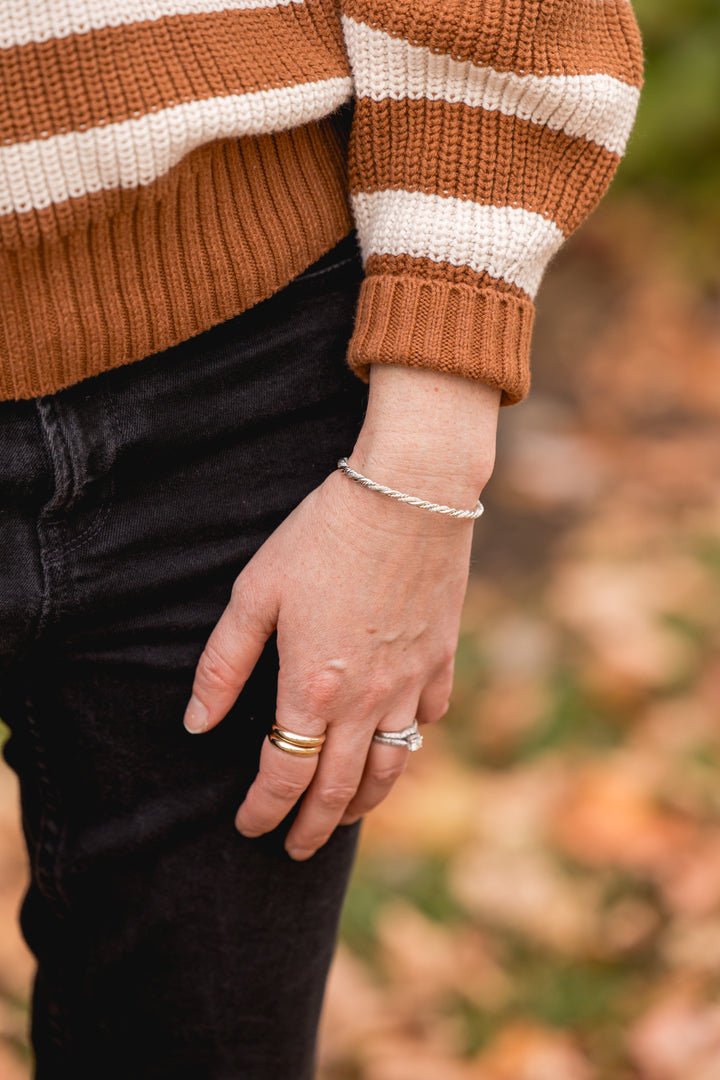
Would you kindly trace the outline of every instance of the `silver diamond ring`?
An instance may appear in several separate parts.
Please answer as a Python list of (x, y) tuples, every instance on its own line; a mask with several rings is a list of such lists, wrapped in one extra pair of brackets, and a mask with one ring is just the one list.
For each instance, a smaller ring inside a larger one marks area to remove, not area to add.
[(399, 731), (376, 731), (372, 739), (386, 745), (406, 747), (411, 752), (421, 749), (423, 743), (423, 736), (419, 733), (417, 719), (415, 719), (411, 726)]

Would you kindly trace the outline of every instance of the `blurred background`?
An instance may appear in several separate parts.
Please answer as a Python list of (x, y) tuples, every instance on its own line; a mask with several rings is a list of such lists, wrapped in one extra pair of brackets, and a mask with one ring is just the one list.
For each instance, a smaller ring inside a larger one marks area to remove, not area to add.
[[(720, 191), (720, 2), (716, 0), (633, 0), (646, 45), (646, 84), (634, 135), (610, 195), (554, 261), (539, 295), (533, 389), (528, 402), (503, 411), (497, 471), (484, 496), (457, 664), (454, 704), (447, 719), (426, 732), (426, 743), (389, 799), (367, 819), (326, 1002), (319, 1080), (720, 1080)], [(0, 774), (0, 1080), (27, 1080), (26, 1005), (32, 966), (15, 926), (25, 875), (13, 780), (3, 765)]]

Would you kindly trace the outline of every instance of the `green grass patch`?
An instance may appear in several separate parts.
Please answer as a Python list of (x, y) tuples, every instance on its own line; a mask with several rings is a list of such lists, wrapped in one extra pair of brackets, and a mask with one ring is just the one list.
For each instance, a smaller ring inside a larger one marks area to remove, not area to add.
[(394, 854), (385, 856), (360, 857), (356, 866), (342, 916), (340, 932), (341, 939), (355, 952), (375, 965), (378, 960), (376, 929), (378, 915), (385, 904), (393, 900), (402, 899), (410, 903), (429, 919), (450, 927), (464, 924), (467, 920), (464, 910), (448, 890), (445, 859), (437, 857), (417, 857)]
[(535, 757), (550, 751), (578, 746), (593, 750), (604, 750), (616, 746), (624, 735), (622, 716), (590, 698), (580, 685), (574, 672), (560, 670), (550, 676), (551, 703), (541, 721), (519, 740), (515, 752), (515, 758), (519, 761)]

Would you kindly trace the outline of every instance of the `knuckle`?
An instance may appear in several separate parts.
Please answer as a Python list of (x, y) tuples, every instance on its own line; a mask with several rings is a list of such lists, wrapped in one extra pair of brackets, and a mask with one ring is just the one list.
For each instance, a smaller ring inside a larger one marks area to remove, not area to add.
[(374, 782), (381, 786), (388, 786), (394, 783), (403, 773), (405, 769), (405, 761), (399, 761), (398, 763), (373, 770), (371, 775)]
[(430, 702), (422, 709), (420, 717), (421, 722), (425, 725), (438, 723), (447, 712), (450, 704), (448, 698), (440, 698), (435, 702)]
[(304, 688), (306, 697), (315, 711), (321, 712), (327, 709), (337, 697), (341, 687), (341, 680), (338, 672), (327, 671), (313, 673), (307, 677)]
[(437, 669), (443, 671), (452, 670), (454, 663), (456, 651), (456, 642), (453, 640), (441, 644), (438, 649), (436, 655), (436, 663)]
[(307, 785), (301, 778), (285, 776), (275, 773), (269, 773), (262, 780), (262, 789), (273, 798), (283, 801), (296, 801), (303, 793)]
[(240, 606), (244, 605), (247, 592), (246, 582), (243, 576), (239, 575), (235, 580), (232, 586), (231, 593), (231, 601)]
[(356, 791), (356, 786), (347, 784), (339, 784), (318, 789), (316, 797), (319, 803), (325, 808), (333, 811), (343, 809), (347, 805), (354, 795)]
[(397, 685), (402, 681), (402, 677), (398, 677), (392, 678), (387, 675), (376, 675), (369, 682), (365, 690), (363, 695), (366, 705), (370, 706), (374, 706), (386, 700), (391, 697)]
[(242, 615), (249, 610), (254, 609), (258, 604), (257, 590), (248, 574), (244, 573), (235, 578), (231, 591), (231, 604), (234, 610), (235, 616)]
[(426, 723), (433, 724), (441, 720), (449, 710), (450, 704), (449, 700), (446, 700), (430, 712)]
[(423, 680), (427, 673), (427, 665), (423, 663), (421, 659), (417, 658), (407, 662), (404, 669), (403, 678), (403, 682), (409, 686), (415, 685)]
[(208, 643), (198, 664), (197, 674), (202, 681), (211, 688), (228, 689), (234, 687), (236, 682), (236, 674), (231, 663), (216, 646)]
[(309, 830), (297, 835), (296, 841), (299, 847), (305, 850), (311, 851), (316, 851), (325, 844), (329, 837), (328, 831), (317, 831)]

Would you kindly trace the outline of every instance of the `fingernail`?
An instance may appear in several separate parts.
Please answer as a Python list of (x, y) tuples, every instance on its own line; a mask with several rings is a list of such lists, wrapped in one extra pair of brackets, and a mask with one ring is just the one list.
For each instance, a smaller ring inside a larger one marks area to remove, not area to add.
[(207, 707), (204, 705), (193, 695), (188, 704), (184, 717), (184, 725), (187, 731), (194, 734), (201, 733), (207, 729), (208, 719), (209, 713)]
[(303, 861), (309, 858), (314, 854), (313, 850), (291, 846), (291, 847), (286, 848), (288, 854), (294, 861)]

